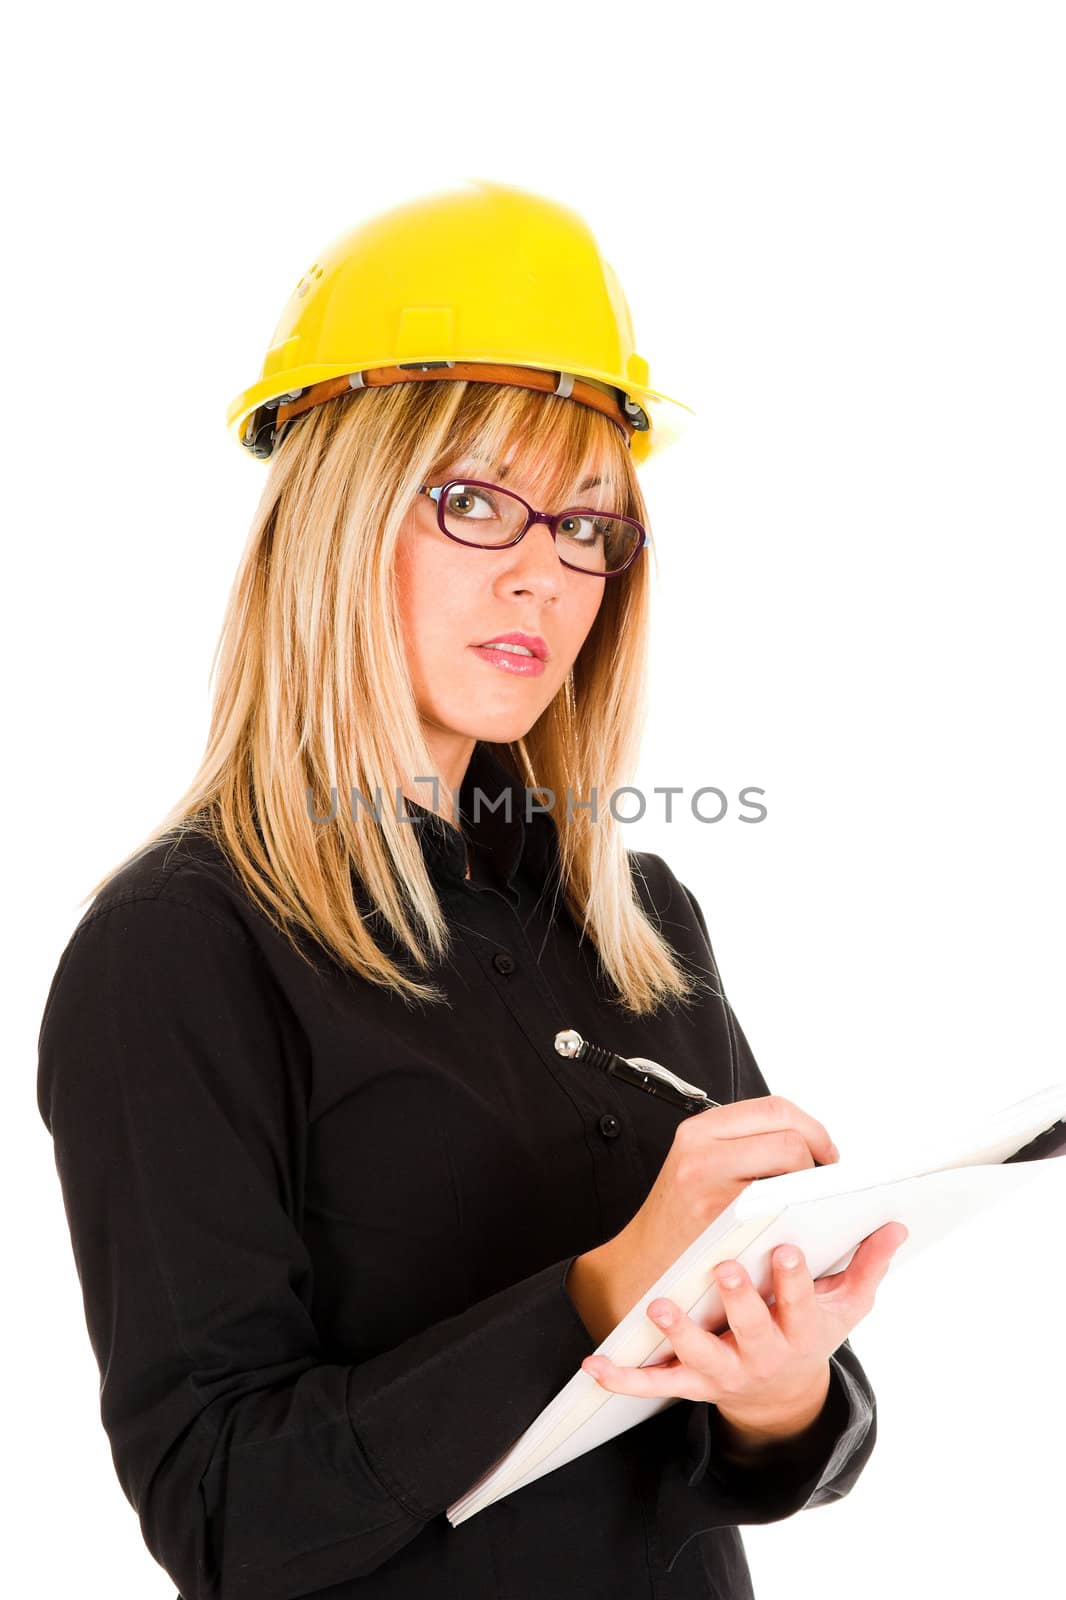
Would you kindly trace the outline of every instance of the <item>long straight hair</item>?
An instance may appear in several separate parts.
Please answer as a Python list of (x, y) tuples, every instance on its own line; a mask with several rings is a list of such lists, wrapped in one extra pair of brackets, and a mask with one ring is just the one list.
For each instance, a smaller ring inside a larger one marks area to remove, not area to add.
[[(328, 826), (312, 817), (330, 810), (330, 795), (393, 796), (417, 775), (436, 771), (423, 734), (404, 649), (394, 579), (397, 538), (418, 487), (459, 453), (498, 463), (514, 450), (514, 467), (537, 505), (570, 504), (582, 475), (598, 473), (615, 510), (648, 524), (648, 513), (625, 440), (611, 420), (572, 399), (506, 385), (437, 381), (368, 388), (321, 404), (293, 420), (274, 453), (232, 589), (211, 668), (212, 710), (206, 753), (187, 791), (144, 842), (93, 887), (90, 896), (160, 839), (193, 831), (209, 834), (225, 853), (253, 901), (294, 946), (300, 929), (340, 964), (413, 1004), (447, 1002), (439, 987), (417, 976), (447, 955), (451, 935), (415, 832), (386, 802), (374, 827), (340, 805)], [(652, 541), (625, 574), (606, 580), (600, 609), (563, 687), (523, 738), (490, 747), (521, 783), (574, 801), (551, 811), (559, 836), (560, 891), (580, 930), (592, 940), (611, 999), (636, 1016), (691, 997), (700, 986), (639, 903), (629, 853), (607, 800), (634, 772), (645, 720)], [(374, 922), (391, 930), (395, 959), (373, 934)], [(372, 910), (361, 913), (353, 889), (353, 870)], [(596, 815), (578, 802), (596, 796)]]

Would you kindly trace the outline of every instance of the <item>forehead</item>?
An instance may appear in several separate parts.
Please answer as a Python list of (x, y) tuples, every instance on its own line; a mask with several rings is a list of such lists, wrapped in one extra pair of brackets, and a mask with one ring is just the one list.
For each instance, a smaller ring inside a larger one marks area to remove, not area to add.
[[(503, 485), (512, 477), (511, 488), (517, 480), (513, 478), (515, 452), (513, 451), (500, 463), (472, 453), (457, 458), (457, 470), (469, 472), (471, 476), (480, 476)], [(604, 479), (600, 475), (592, 474), (583, 478), (575, 487), (580, 492), (604, 483)]]

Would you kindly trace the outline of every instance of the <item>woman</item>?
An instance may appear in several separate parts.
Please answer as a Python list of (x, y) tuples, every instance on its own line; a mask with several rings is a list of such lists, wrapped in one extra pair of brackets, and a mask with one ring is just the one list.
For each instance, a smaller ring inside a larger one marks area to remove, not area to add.
[[(722, 990), (700, 906), (658, 855), (627, 851), (607, 801), (635, 759), (648, 614), (647, 513), (634, 468), (666, 436), (669, 402), (648, 387), (619, 285), (581, 220), (563, 206), (501, 186), (485, 184), (397, 208), (340, 240), (297, 284), (256, 386), (234, 406), (239, 438), (271, 467), (224, 622), (208, 750), (191, 788), (147, 842), (102, 882), (60, 960), (40, 1032), (39, 1104), (54, 1143), (116, 1471), (152, 1553), (188, 1600), (236, 1596), (675, 1597), (752, 1594), (739, 1529), (847, 1494), (875, 1444), (874, 1393), (845, 1336), (867, 1311), (905, 1229), (893, 1223), (863, 1242), (846, 1271), (817, 1283), (777, 1252), (772, 1312), (745, 1277), (722, 1289), (731, 1327), (714, 1336), (681, 1315), (661, 1323), (677, 1359), (657, 1369), (596, 1369), (607, 1390), (668, 1395), (677, 1403), (452, 1528), (445, 1510), (489, 1470), (680, 1251), (754, 1178), (836, 1158), (823, 1124), (768, 1090)], [(723, 1104), (695, 1115), (557, 1055), (553, 1036), (567, 1026), (626, 1055), (652, 1055)]]

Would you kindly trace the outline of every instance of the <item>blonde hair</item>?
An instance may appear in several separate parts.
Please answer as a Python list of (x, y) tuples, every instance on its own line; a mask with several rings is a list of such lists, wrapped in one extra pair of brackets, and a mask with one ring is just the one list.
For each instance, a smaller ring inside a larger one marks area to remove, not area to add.
[[(90, 896), (163, 837), (197, 831), (215, 838), (258, 907), (299, 950), (291, 929), (302, 929), (336, 961), (413, 1003), (445, 1001), (444, 993), (416, 975), (448, 953), (450, 932), (414, 830), (383, 803), (378, 826), (366, 827), (340, 805), (329, 827), (311, 817), (323, 796), (394, 794), (416, 774), (434, 773), (410, 680), (394, 584), (394, 555), (400, 530), (418, 487), (460, 452), (500, 463), (514, 448), (513, 474), (522, 478), (534, 505), (566, 504), (586, 470), (599, 473), (614, 510), (649, 521), (625, 438), (609, 418), (568, 398), (505, 385), (439, 381), (369, 388), (323, 403), (293, 420), (274, 453), (233, 586), (211, 668), (213, 705), (206, 753), (188, 790), (143, 844), (95, 885)], [(523, 739), (489, 747), (520, 782), (576, 799), (552, 813), (559, 838), (561, 892), (580, 930), (591, 938), (616, 1002), (637, 1016), (693, 995), (698, 985), (640, 904), (620, 826), (604, 800), (633, 772), (645, 717), (651, 543), (627, 572), (606, 582), (600, 609), (565, 684)], [(385, 953), (366, 923), (380, 918), (411, 957), (416, 973)], [(353, 896), (353, 867), (373, 909), (364, 917)], [(597, 797), (596, 821), (577, 802), (592, 793)]]

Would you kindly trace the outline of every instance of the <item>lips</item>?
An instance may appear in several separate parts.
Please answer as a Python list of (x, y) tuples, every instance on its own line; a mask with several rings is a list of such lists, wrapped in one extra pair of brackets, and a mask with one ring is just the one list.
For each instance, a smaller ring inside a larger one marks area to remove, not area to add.
[(548, 660), (549, 652), (546, 642), (540, 636), (528, 634), (521, 631), (509, 631), (480, 642), (474, 648), (490, 648), (497, 645), (520, 647), (512, 653), (520, 659), (526, 658), (524, 653), (542, 662)]
[(513, 676), (522, 677), (538, 677), (546, 671), (545, 663), (537, 657), (508, 651), (490, 645), (483, 647), (472, 647), (473, 653), (489, 663), (495, 668)]

